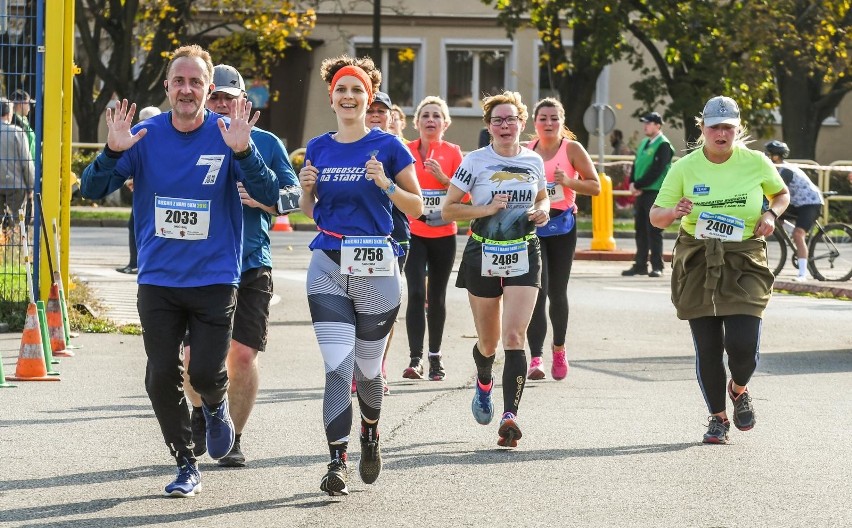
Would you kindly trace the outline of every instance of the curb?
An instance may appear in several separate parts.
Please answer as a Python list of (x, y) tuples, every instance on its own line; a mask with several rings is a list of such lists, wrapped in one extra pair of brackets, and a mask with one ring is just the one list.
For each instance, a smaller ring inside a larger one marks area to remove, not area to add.
[(832, 282), (822, 281), (823, 282), (815, 281), (814, 283), (785, 281), (775, 280), (773, 288), (777, 290), (781, 290), (793, 293), (798, 293), (813, 294), (827, 296), (837, 299), (841, 299), (852, 300), (852, 287), (827, 286)]

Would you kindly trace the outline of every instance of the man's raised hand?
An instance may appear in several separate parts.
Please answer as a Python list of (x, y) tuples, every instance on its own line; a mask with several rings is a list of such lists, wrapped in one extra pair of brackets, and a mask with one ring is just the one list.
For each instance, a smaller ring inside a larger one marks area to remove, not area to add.
[(250, 138), (250, 133), (254, 124), (258, 121), (260, 113), (256, 111), (253, 117), (249, 118), (251, 114), (252, 102), (246, 99), (242, 105), (237, 104), (230, 118), (230, 124), (226, 125), (223, 118), (218, 118), (218, 125), (224, 141), (235, 152), (243, 152), (248, 149)]
[(112, 151), (121, 152), (128, 149), (146, 135), (147, 129), (141, 129), (135, 134), (131, 134), (131, 128), (136, 109), (136, 103), (128, 104), (128, 100), (124, 99), (116, 103), (115, 108), (107, 108), (106, 113), (106, 122), (108, 129), (107, 145)]

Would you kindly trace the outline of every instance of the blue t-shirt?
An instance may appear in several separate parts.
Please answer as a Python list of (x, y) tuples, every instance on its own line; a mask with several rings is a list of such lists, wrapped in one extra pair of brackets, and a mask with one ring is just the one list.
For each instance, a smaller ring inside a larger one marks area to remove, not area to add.
[[(272, 267), (269, 231), (271, 227), (272, 219), (270, 214), (259, 208), (243, 206), (243, 245), (242, 268), (243, 272), (263, 266)], [(256, 127), (251, 131), (251, 138), (265, 163), (277, 176), (279, 185), (283, 187), (299, 184), (291, 164), (287, 151), (280, 139), (272, 133)]]
[[(252, 155), (238, 161), (222, 138), (216, 121), (222, 116), (208, 111), (202, 125), (196, 130), (186, 133), (176, 130), (171, 122), (172, 113), (168, 112), (154, 117), (133, 128), (134, 132), (146, 127), (147, 135), (116, 159), (102, 153), (84, 170), (81, 183), (81, 193), (88, 198), (100, 198), (119, 188), (127, 178), (134, 177), (133, 204), (139, 268), (138, 283), (170, 287), (194, 287), (218, 284), (239, 284), (241, 269), (243, 214), (236, 183), (241, 180), (249, 194), (262, 204), (273, 205), (277, 202), (279, 185), (275, 174), (264, 163), (252, 141)], [(207, 239), (185, 240), (157, 236), (155, 205), (157, 198), (209, 201), (209, 225)]]
[(398, 173), (413, 163), (414, 159), (409, 151), (396, 136), (374, 128), (364, 138), (352, 143), (340, 143), (332, 138), (332, 133), (323, 134), (310, 140), (306, 148), (305, 159), (319, 170), (315, 190), (318, 199), (314, 207), (313, 217), (318, 227), (333, 234), (328, 234), (321, 231), (310, 244), (310, 249), (340, 250), (341, 240), (336, 235), (367, 236), (386, 236), (391, 234), (393, 228), (391, 199), (372, 181), (366, 178), (366, 163), (374, 155), (383, 165), (386, 176), (393, 181)]

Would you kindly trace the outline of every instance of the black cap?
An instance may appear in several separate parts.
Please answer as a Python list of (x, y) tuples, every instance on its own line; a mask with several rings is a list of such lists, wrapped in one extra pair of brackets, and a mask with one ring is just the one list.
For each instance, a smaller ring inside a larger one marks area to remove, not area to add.
[(390, 111), (393, 105), (392, 105), (390, 97), (386, 93), (381, 91), (376, 91), (374, 98), (374, 102), (378, 102), (386, 106)]
[(655, 123), (661, 125), (663, 124), (662, 118), (659, 113), (655, 112), (651, 112), (646, 114), (640, 118), (640, 122), (647, 123)]
[(18, 89), (11, 94), (9, 98), (12, 102), (28, 102), (34, 104), (37, 102), (33, 99), (31, 99), (30, 95), (26, 91), (22, 89)]

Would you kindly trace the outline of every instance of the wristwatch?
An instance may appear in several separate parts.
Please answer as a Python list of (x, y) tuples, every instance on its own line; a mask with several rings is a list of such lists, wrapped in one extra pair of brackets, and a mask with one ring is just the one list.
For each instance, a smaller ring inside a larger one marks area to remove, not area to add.
[(391, 183), (388, 188), (382, 190), (385, 194), (389, 196), (395, 193), (397, 188), (395, 183), (391, 182)]

